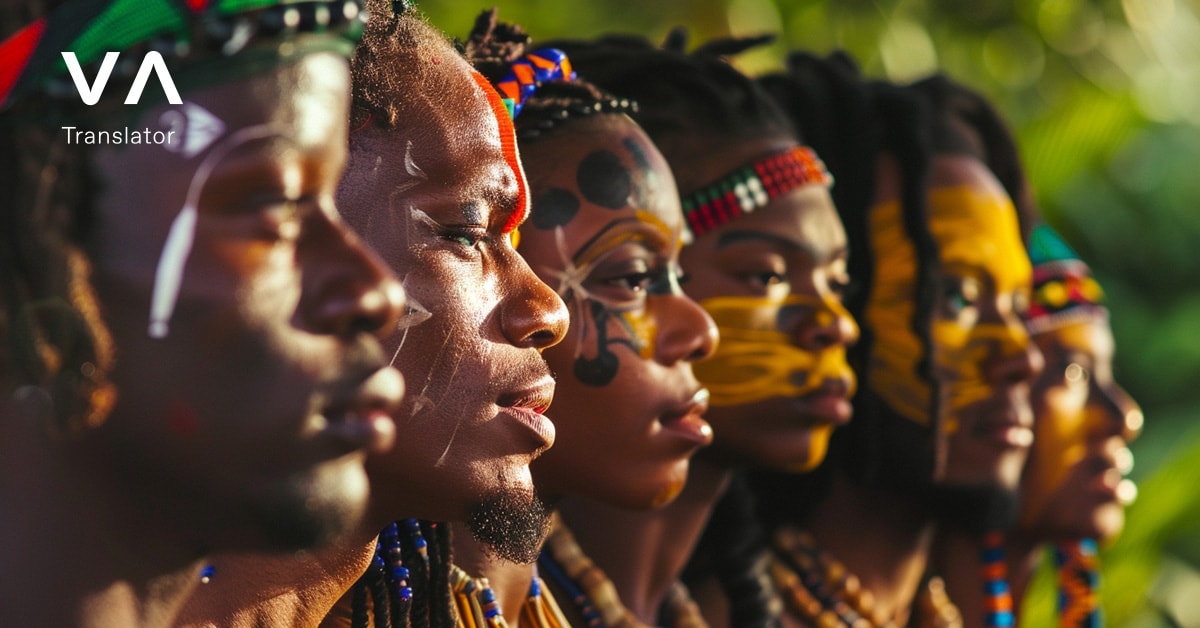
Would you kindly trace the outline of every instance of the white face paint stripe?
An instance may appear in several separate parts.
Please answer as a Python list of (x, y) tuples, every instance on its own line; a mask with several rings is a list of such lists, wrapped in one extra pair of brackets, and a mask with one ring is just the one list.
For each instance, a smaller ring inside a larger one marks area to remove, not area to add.
[(169, 335), (169, 323), (176, 305), (186, 263), (192, 247), (198, 218), (197, 205), (200, 193), (216, 165), (235, 148), (247, 142), (272, 136), (287, 137), (277, 125), (263, 124), (240, 129), (221, 140), (199, 165), (190, 183), (183, 208), (171, 224), (155, 274), (155, 281), (151, 299), (150, 321), (148, 331), (149, 337), (161, 339)]

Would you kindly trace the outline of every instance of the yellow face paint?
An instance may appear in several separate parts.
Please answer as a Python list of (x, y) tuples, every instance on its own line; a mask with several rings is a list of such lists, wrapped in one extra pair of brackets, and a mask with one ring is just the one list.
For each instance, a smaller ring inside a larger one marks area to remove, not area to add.
[[(1031, 282), (1032, 272), (1027, 253), (1022, 243), (1015, 209), (1009, 199), (999, 191), (983, 191), (971, 186), (931, 188), (928, 196), (930, 215), (930, 231), (938, 246), (940, 261), (946, 273), (963, 268), (990, 289), (992, 295), (1028, 292)], [(942, 381), (940, 407), (948, 433), (957, 430), (962, 409), (995, 394), (983, 371), (984, 362), (991, 353), (1009, 356), (1028, 350), (1029, 338), (1024, 326), (1017, 321), (977, 324), (971, 321), (936, 319), (932, 327), (935, 372)]]
[[(1078, 364), (1070, 363), (1064, 369), (1048, 370), (1039, 379), (1047, 385), (1035, 387), (1035, 396), (1032, 400), (1035, 410), (1035, 442), (1029, 462), (1028, 482), (1022, 486), (1022, 523), (1032, 525), (1058, 490), (1062, 488), (1071, 469), (1086, 457), (1089, 433), (1103, 430), (1106, 421), (1113, 421), (1099, 404), (1093, 403), (1089, 373)], [(1095, 326), (1107, 326), (1106, 317), (1098, 316), (1091, 320), (1081, 320), (1053, 328), (1036, 335), (1049, 363), (1061, 365), (1066, 359), (1058, 356), (1090, 355), (1097, 360)]]
[(817, 389), (828, 379), (850, 381), (853, 393), (854, 375), (846, 361), (844, 345), (834, 344), (816, 354), (796, 347), (792, 338), (780, 331), (779, 318), (793, 316), (792, 310), (802, 308), (808, 311), (800, 314), (822, 317), (828, 322), (839, 316), (850, 319), (850, 315), (835, 298), (819, 299), (790, 294), (784, 298), (720, 297), (705, 300), (700, 303), (715, 321), (720, 334), (720, 342), (714, 356), (694, 365), (695, 374), (711, 393), (710, 404), (714, 406), (736, 406), (778, 397), (801, 397)]
[(931, 385), (918, 375), (917, 366), (923, 355), (922, 343), (913, 330), (916, 295), (915, 283), (917, 264), (916, 252), (904, 229), (900, 201), (890, 201), (874, 206), (869, 215), (870, 249), (875, 257), (873, 285), (864, 312), (865, 319), (874, 333), (874, 343), (867, 367), (871, 390), (899, 414), (921, 425), (930, 424)]

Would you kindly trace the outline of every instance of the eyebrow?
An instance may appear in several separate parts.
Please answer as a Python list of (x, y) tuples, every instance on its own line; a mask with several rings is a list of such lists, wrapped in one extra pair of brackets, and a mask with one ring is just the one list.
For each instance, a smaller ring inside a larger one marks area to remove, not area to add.
[(577, 261), (596, 246), (606, 242), (608, 233), (618, 226), (629, 223), (635, 223), (639, 227), (629, 234), (634, 236), (633, 241), (643, 245), (647, 242), (667, 243), (667, 239), (662, 237), (661, 233), (654, 229), (650, 228), (640, 219), (636, 217), (627, 217), (613, 220), (600, 229), (573, 253), (573, 261)]
[[(716, 248), (720, 249), (739, 242), (748, 241), (768, 242), (781, 247), (789, 251), (797, 251), (805, 253), (815, 259), (819, 257), (816, 250), (812, 245), (774, 234), (751, 230), (733, 230), (723, 234), (717, 239)], [(836, 259), (840, 257), (848, 257), (848, 245), (844, 244), (828, 252), (827, 259)]]

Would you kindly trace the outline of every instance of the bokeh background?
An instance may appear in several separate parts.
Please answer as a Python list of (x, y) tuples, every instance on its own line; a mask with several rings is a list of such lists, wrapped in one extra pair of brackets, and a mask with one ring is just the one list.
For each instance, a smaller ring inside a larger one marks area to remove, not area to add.
[[(497, 4), (503, 19), (520, 23), (536, 38), (583, 37), (618, 31), (640, 33), (660, 41), (674, 25), (688, 26), (696, 42), (715, 36), (779, 33), (777, 43), (741, 56), (736, 63), (750, 74), (780, 68), (785, 51), (798, 48), (824, 52), (840, 48), (854, 54), (868, 75), (904, 82), (940, 69), (993, 98), (1015, 129), (1046, 220), (1063, 234), (1091, 264), (1109, 295), (1118, 347), (1116, 376), (1144, 407), (1147, 420), (1144, 434), (1133, 446), (1140, 494), (1120, 540), (1103, 550), (1102, 595), (1110, 627), (1200, 626), (1200, 421), (1193, 420), (1200, 405), (1200, 240), (1200, 0), (493, 0), (420, 0), (420, 5), (432, 22), (450, 34), (464, 38), (479, 10)], [(1054, 593), (1049, 572), (1044, 570), (1026, 605), (1022, 626), (1054, 626)]]

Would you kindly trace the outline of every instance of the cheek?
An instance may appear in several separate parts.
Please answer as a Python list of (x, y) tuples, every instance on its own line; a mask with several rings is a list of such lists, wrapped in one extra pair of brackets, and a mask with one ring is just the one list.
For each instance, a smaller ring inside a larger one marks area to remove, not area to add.
[(623, 332), (627, 335), (638, 355), (643, 360), (648, 360), (653, 358), (655, 354), (655, 339), (658, 333), (658, 326), (656, 320), (644, 309), (638, 309), (628, 312), (624, 312), (619, 315), (620, 320), (623, 324)]

